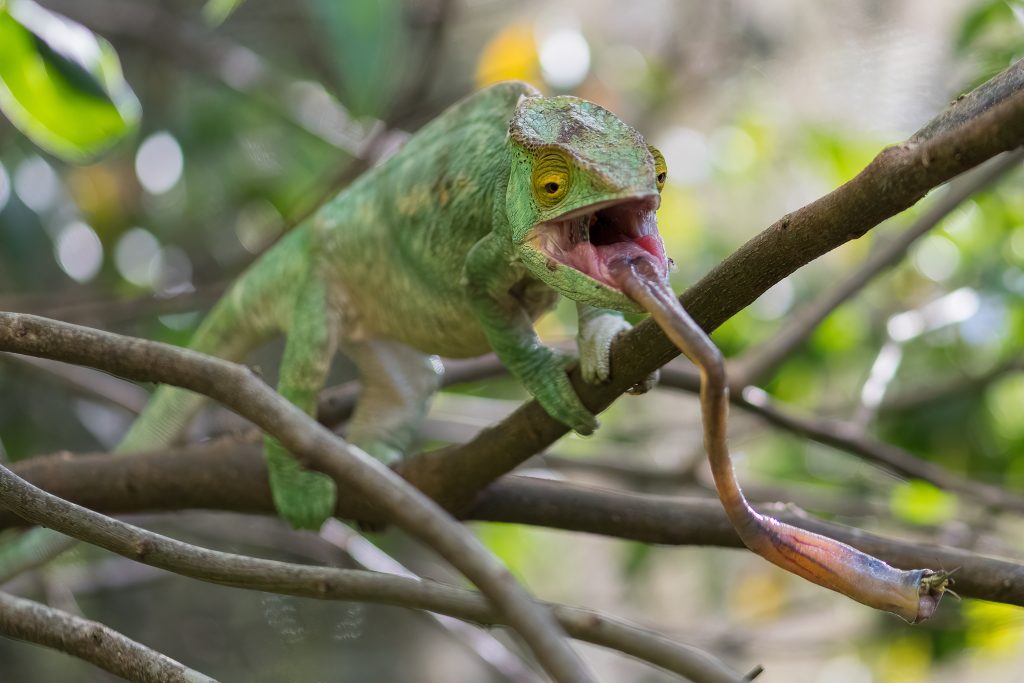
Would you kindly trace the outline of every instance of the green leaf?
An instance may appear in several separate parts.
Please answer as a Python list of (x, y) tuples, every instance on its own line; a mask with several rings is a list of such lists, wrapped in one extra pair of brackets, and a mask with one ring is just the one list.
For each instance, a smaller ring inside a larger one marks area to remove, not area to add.
[(989, 0), (978, 5), (971, 9), (964, 19), (954, 43), (957, 52), (964, 52), (970, 49), (989, 28), (1001, 20), (1010, 18), (1012, 14), (1011, 8), (1005, 0)]
[(311, 0), (311, 8), (319, 26), (326, 33), (326, 47), (330, 52), (341, 79), (345, 104), (355, 116), (380, 115), (394, 92), (402, 65), (401, 56), (407, 53), (402, 49), (403, 3), (399, 0)]
[(890, 509), (897, 518), (912, 524), (927, 525), (935, 525), (950, 521), (957, 515), (957, 497), (953, 494), (944, 491), (927, 482), (919, 480), (910, 480), (895, 487), (890, 496)]
[(208, 25), (217, 26), (222, 23), (234, 13), (244, 0), (207, 0), (202, 10), (203, 16)]
[(25, 135), (42, 148), (69, 161), (85, 162), (106, 150), (136, 128), (141, 111), (139, 102), (123, 77), (117, 56), (111, 45), (82, 26), (42, 8), (29, 0), (13, 0), (0, 6), (0, 109)]

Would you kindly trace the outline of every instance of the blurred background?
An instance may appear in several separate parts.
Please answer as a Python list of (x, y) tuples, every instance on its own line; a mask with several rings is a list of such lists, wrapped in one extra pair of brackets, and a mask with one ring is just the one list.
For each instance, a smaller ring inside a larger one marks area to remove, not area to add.
[[(0, 117), (0, 310), (25, 311), (181, 345), (226, 284), (283, 232), (459, 97), (501, 79), (526, 79), (548, 93), (571, 93), (599, 102), (642, 131), (667, 159), (669, 174), (659, 219), (681, 290), (771, 222), (847, 181), (884, 146), (905, 139), (957, 96), (1024, 56), (1024, 5), (1017, 0), (697, 1), (311, 0), (289, 3), (214, 1), (49, 0), (41, 4), (110, 40), (142, 108), (139, 128), (97, 161), (72, 165), (46, 153)], [(850, 419), (882, 439), (964, 475), (1019, 491), (1024, 485), (1024, 176), (1019, 170), (961, 205), (899, 264), (834, 313), (762, 386), (793, 410)], [(480, 537), (543, 598), (608, 610), (714, 652), (741, 670), (764, 664), (761, 680), (875, 683), (1017, 679), (1024, 676), (1024, 610), (975, 600), (945, 601), (935, 620), (913, 628), (788, 575), (747, 553), (708, 548), (668, 548), (517, 526), (473, 524)], [(464, 633), (425, 615), (386, 607), (324, 603), (206, 586), (88, 549), (6, 587), (85, 614), (217, 678), (254, 681), (531, 681), (514, 643)], [(928, 539), (1001, 556), (1024, 558), (1024, 523), (922, 482), (907, 480), (734, 411), (731, 426), (739, 476), (755, 499), (792, 501), (818, 515), (903, 538)], [(692, 396), (661, 390), (621, 400), (606, 413), (596, 437), (566, 437), (530, 472), (619, 488), (675, 495), (713, 495), (699, 443), (699, 409)], [(0, 355), (0, 456), (11, 461), (64, 449), (79, 452), (110, 450), (145, 399), (145, 389), (97, 373)], [(395, 532), (356, 542), (358, 560), (336, 546), (286, 532), (275, 520), (191, 513), (143, 520), (146, 525), (201, 544), (262, 555), (351, 566), (390, 554), (419, 574), (446, 579), (445, 569)], [(785, 327), (789, 315), (862, 263), (876, 246), (910, 224), (931, 199), (785, 279), (714, 334), (727, 356), (739, 356)], [(463, 440), (517, 406), (525, 394), (513, 380), (497, 380), (448, 390), (434, 402), (423, 445)], [(69, 657), (12, 641), (0, 641), (0, 682), (106, 681), (112, 678)], [(602, 680), (655, 683), (671, 677), (597, 647), (580, 646)], [(574, 336), (575, 311), (562, 305), (538, 325), (546, 341), (568, 341)], [(271, 345), (254, 360), (272, 377), (279, 346)], [(351, 379), (351, 368), (339, 358), (333, 379)]]

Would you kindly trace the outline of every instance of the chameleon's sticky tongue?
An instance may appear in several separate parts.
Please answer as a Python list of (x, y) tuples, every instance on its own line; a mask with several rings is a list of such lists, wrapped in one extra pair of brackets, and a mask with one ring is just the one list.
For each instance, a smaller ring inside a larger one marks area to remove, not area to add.
[(671, 341), (699, 367), (701, 375), (701, 403), (704, 428), (704, 440), (717, 489), (724, 508), (740, 537), (749, 548), (769, 561), (810, 581), (839, 592), (867, 605), (894, 613), (915, 624), (930, 617), (950, 584), (949, 573), (922, 569), (907, 571), (896, 569), (878, 559), (837, 541), (781, 522), (752, 509), (741, 491), (733, 470), (727, 444), (728, 386), (724, 363), (719, 351), (677, 300), (656, 257), (637, 246), (610, 256), (607, 262), (608, 277), (628, 296), (649, 312)]
[(633, 243), (632, 248), (624, 249), (608, 260), (607, 269), (610, 278), (617, 287), (652, 315), (655, 320), (672, 340), (679, 345), (671, 331), (682, 309), (669, 284), (662, 261), (653, 254)]

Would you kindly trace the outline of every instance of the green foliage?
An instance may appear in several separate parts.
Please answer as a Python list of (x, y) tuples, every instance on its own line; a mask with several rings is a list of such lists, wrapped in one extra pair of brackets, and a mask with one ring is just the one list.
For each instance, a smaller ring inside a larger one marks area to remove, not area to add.
[(332, 0), (310, 0), (311, 9), (324, 33), (325, 47), (341, 80), (346, 105), (355, 116), (380, 115), (391, 98), (397, 85), (396, 73), (400, 70), (401, 45), (404, 37), (402, 19), (403, 3), (399, 0), (354, 0), (343, 2)]
[(213, 26), (216, 26), (222, 23), (233, 14), (245, 0), (207, 0), (202, 11), (207, 23)]
[(896, 518), (913, 524), (926, 525), (938, 525), (955, 519), (957, 514), (957, 499), (955, 495), (945, 492), (931, 484), (918, 480), (912, 480), (895, 487), (890, 495), (890, 508)]
[(982, 82), (996, 72), (1024, 56), (1024, 3), (1019, 0), (987, 0), (977, 4), (967, 12), (953, 45), (959, 57), (979, 62), (980, 67), (970, 83), (971, 87)]
[(26, 135), (42, 148), (69, 161), (83, 162), (110, 148), (136, 127), (140, 114), (139, 103), (123, 77), (117, 56), (110, 44), (84, 27), (43, 9), (29, 0), (12, 0), (6, 5), (0, 5), (0, 109)]

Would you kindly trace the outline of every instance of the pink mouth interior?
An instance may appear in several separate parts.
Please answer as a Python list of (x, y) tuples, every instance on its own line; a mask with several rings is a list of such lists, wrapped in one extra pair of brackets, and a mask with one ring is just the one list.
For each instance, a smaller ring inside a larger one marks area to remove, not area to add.
[(558, 262), (573, 268), (614, 289), (621, 289), (613, 275), (612, 264), (621, 260), (632, 261), (643, 259), (651, 263), (662, 278), (668, 273), (667, 260), (655, 218), (656, 202), (650, 199), (626, 200), (626, 201), (590, 211), (577, 212), (572, 215), (538, 225), (539, 247), (544, 254)]

